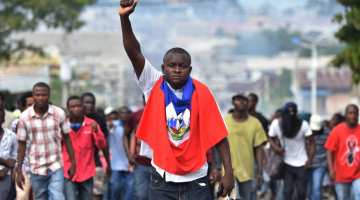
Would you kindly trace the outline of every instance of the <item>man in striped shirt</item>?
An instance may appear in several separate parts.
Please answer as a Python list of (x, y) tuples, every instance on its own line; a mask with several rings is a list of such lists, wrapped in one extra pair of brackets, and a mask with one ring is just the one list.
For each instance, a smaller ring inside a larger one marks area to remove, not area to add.
[[(18, 166), (22, 166), (25, 153), (26, 144), (26, 140), (29, 139), (30, 143), (28, 151), (32, 186), (35, 199), (40, 200), (45, 200), (49, 199), (56, 200), (65, 200), (63, 193), (64, 183), (63, 159), (62, 157), (61, 146), (62, 137), (71, 161), (71, 166), (68, 171), (70, 181), (75, 173), (76, 166), (73, 149), (70, 136), (69, 137), (70, 127), (66, 119), (65, 112), (61, 109), (48, 103), (50, 96), (50, 87), (45, 83), (41, 83), (34, 84), (33, 91), (34, 105), (22, 113), (19, 120), (17, 138), (19, 142), (18, 161)], [(24, 179), (21, 167), (18, 167), (17, 172), (18, 175), (17, 182), (18, 187), (23, 188)]]

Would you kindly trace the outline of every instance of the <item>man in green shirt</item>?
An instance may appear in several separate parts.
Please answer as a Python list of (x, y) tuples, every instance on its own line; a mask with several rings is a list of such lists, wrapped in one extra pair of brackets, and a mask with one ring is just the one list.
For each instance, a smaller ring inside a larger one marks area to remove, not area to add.
[(260, 121), (248, 113), (248, 108), (249, 100), (247, 95), (243, 92), (239, 92), (232, 97), (232, 101), (234, 106), (234, 112), (224, 117), (225, 122), (227, 126), (229, 135), (227, 136), (229, 142), (231, 155), (232, 165), (236, 182), (236, 187), (237, 199), (250, 200), (251, 193), (254, 189), (252, 183), (255, 173), (254, 171), (255, 157), (254, 153), (256, 153), (256, 160), (258, 167), (257, 172), (257, 186), (259, 186), (263, 183), (262, 170), (262, 152), (261, 146), (267, 139), (266, 135)]

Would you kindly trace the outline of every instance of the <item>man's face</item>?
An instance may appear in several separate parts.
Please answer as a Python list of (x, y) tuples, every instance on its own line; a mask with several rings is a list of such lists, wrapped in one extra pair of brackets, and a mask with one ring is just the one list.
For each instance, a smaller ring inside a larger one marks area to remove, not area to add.
[(49, 91), (47, 87), (35, 87), (33, 90), (33, 96), (35, 105), (39, 108), (45, 108), (48, 104), (50, 96), (50, 95)]
[(130, 111), (127, 109), (124, 108), (120, 110), (119, 116), (121, 121), (127, 121), (128, 118), (130, 114)]
[(84, 107), (82, 101), (79, 99), (73, 99), (68, 102), (67, 109), (70, 115), (70, 117), (74, 118), (78, 118), (83, 116), (84, 112)]
[(233, 100), (233, 104), (235, 108), (235, 110), (240, 111), (244, 111), (248, 110), (248, 106), (249, 102), (246, 98), (242, 97), (235, 97)]
[(114, 113), (113, 113), (109, 115), (108, 114), (108, 118), (110, 121), (114, 121), (119, 119), (118, 115)]
[(91, 96), (84, 96), (83, 100), (84, 112), (85, 115), (88, 116), (93, 114), (95, 110), (95, 98)]
[(30, 97), (26, 98), (26, 104), (24, 110), (25, 110), (32, 106), (33, 104), (34, 106), (34, 98), (33, 97)]
[(345, 115), (346, 120), (349, 125), (354, 125), (358, 124), (359, 114), (359, 113), (358, 109), (354, 106), (351, 106), (347, 108)]
[(248, 104), (249, 110), (255, 110), (257, 103), (254, 97), (250, 95), (248, 98), (249, 98), (249, 106)]
[(175, 53), (169, 53), (164, 60), (164, 64), (162, 66), (162, 70), (163, 74), (165, 74), (166, 81), (173, 87), (175, 87), (172, 89), (181, 89), (185, 84), (192, 70), (191, 64), (189, 58), (185, 55), (187, 54)]

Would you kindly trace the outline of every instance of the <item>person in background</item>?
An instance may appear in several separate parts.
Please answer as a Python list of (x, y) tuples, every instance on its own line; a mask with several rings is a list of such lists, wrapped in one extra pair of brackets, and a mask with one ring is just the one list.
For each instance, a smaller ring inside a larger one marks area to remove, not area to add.
[[(16, 134), (9, 130), (9, 129), (2, 127), (0, 127), (0, 157), (2, 160), (6, 160), (10, 159), (14, 160), (11, 162), (16, 162), (17, 158), (17, 154), (18, 146), (16, 138)], [(0, 164), (0, 199), (6, 199), (10, 190), (11, 184), (12, 183), (11, 178), (11, 168), (8, 167)], [(6, 114), (4, 109), (0, 107), (0, 125), (2, 125), (5, 121), (5, 116)]]
[(126, 121), (128, 117), (127, 113), (129, 113), (129, 109), (122, 108), (119, 113), (123, 112), (122, 116), (120, 115), (121, 120), (119, 120), (119, 114), (115, 111), (110, 113), (109, 118), (115, 126), (114, 131), (109, 133), (109, 142), (112, 154), (111, 166), (113, 171), (112, 173), (111, 186), (111, 200), (120, 200), (123, 191), (125, 191), (124, 200), (132, 200), (133, 198), (134, 187), (133, 186), (134, 180), (133, 173), (127, 170), (128, 159), (123, 145), (124, 125), (123, 120)]
[[(28, 200), (28, 199), (32, 200), (33, 196), (31, 187), (30, 174), (28, 155), (29, 141), (27, 138), (26, 143), (26, 149), (22, 167), (22, 172), (25, 180), (24, 189), (22, 190), (18, 187), (16, 187), (16, 200)], [(34, 105), (34, 99), (31, 91), (27, 91), (29, 92), (26, 92), (21, 96), (19, 100), (21, 105), (21, 112), (22, 112)], [(14, 120), (9, 128), (12, 132), (17, 133), (19, 118), (15, 120)], [(15, 183), (16, 177), (16, 172), (17, 167), (16, 165), (15, 169), (12, 174), (12, 178)]]
[[(267, 136), (268, 132), (269, 121), (260, 113), (256, 111), (256, 108), (259, 101), (259, 96), (254, 93), (250, 93), (249, 96), (249, 107), (248, 111), (250, 115), (258, 119), (260, 122)], [(270, 179), (264, 169), (263, 171), (263, 176), (264, 182), (261, 187), (263, 187), (261, 197), (263, 198), (269, 184)], [(257, 181), (257, 177), (255, 176), (253, 180), (253, 187), (254, 187), (252, 192), (251, 197), (252, 200), (256, 200), (257, 198), (257, 186), (256, 188)], [(261, 162), (265, 163), (266, 161), (266, 155), (264, 147), (262, 149), (262, 157), (263, 161)], [(255, 171), (257, 171), (257, 163), (255, 163)], [(267, 141), (263, 143), (265, 144), (264, 145), (268, 142)]]
[(13, 113), (9, 111), (4, 108), (5, 106), (5, 97), (4, 93), (0, 92), (0, 108), (3, 108), (5, 111), (5, 121), (3, 122), (2, 127), (7, 128), (9, 128), (12, 122), (16, 119), (18, 118), (13, 114)]
[[(244, 92), (238, 92), (232, 98), (234, 109), (234, 113), (226, 115), (224, 118), (229, 133), (228, 138), (230, 148), (232, 164), (236, 182), (236, 195), (238, 199), (251, 200), (251, 192), (258, 187), (263, 183), (263, 175), (262, 166), (263, 162), (262, 157), (263, 153), (262, 144), (267, 141), (267, 138), (263, 128), (259, 120), (249, 114), (248, 111), (249, 98)], [(253, 180), (256, 176), (256, 186), (254, 189)], [(255, 171), (255, 160), (257, 164), (257, 171)], [(255, 149), (255, 155), (253, 154)]]
[(335, 187), (338, 199), (339, 200), (350, 200), (353, 192), (355, 200), (360, 200), (360, 149), (360, 143), (359, 145), (360, 137), (360, 125), (358, 124), (359, 116), (359, 109), (355, 104), (351, 104), (346, 107), (345, 116), (345, 122), (339, 124), (333, 128), (325, 144), (325, 148), (327, 149), (327, 159), (329, 171), (329, 176), (331, 180), (335, 180)]
[(321, 117), (318, 115), (312, 115), (310, 119), (310, 127), (313, 132), (313, 136), (316, 146), (316, 152), (312, 161), (312, 165), (308, 171), (309, 175), (309, 179), (308, 198), (311, 200), (322, 200), (322, 185), (324, 177), (327, 171), (326, 149), (324, 146), (331, 130), (321, 125)]
[[(138, 155), (140, 154), (141, 140), (133, 136), (132, 136), (135, 141), (134, 149), (134, 154), (131, 153), (131, 148), (129, 148), (129, 143), (130, 137), (132, 132), (136, 133), (139, 124), (143, 113), (144, 109), (140, 109), (130, 115), (128, 119), (125, 127), (125, 131), (123, 137), (123, 143), (128, 159), (128, 163), (133, 166), (134, 186), (134, 199), (139, 200), (149, 200), (149, 190), (151, 171), (151, 159), (144, 156)], [(143, 102), (144, 108), (146, 104), (144, 94), (143, 97)]]
[[(315, 154), (316, 147), (309, 124), (305, 121), (301, 120), (297, 117), (297, 105), (294, 103), (287, 103), (282, 110), (282, 117), (279, 119), (274, 119), (269, 129), (269, 138), (272, 148), (278, 153), (284, 156), (285, 169), (284, 174), (284, 200), (291, 200), (294, 192), (294, 185), (297, 188), (298, 200), (305, 200), (306, 198), (307, 183), (308, 179), (307, 171), (311, 166), (312, 160)], [(308, 140), (310, 144), (310, 156), (307, 155), (305, 144), (305, 140)], [(276, 136), (279, 140), (282, 147), (277, 146), (275, 142)]]
[(76, 96), (70, 96), (67, 101), (67, 109), (70, 115), (70, 117), (66, 119), (70, 124), (71, 130), (69, 134), (71, 138), (75, 154), (75, 158), (77, 169), (73, 178), (71, 180), (67, 171), (71, 165), (70, 158), (63, 142), (62, 153), (64, 161), (64, 165), (65, 190), (65, 196), (67, 200), (73, 200), (92, 199), (93, 195), (93, 177), (96, 173), (95, 166), (95, 162), (93, 158), (95, 145), (101, 149), (106, 147), (107, 143), (103, 133), (102, 133), (98, 124), (93, 120), (84, 116), (84, 110), (83, 103), (80, 97)]
[(63, 159), (61, 151), (62, 147), (61, 145), (62, 137), (71, 160), (71, 166), (68, 171), (70, 179), (75, 175), (76, 165), (71, 139), (69, 135), (70, 129), (69, 123), (66, 120), (65, 112), (60, 108), (49, 104), (50, 92), (50, 88), (46, 83), (40, 82), (34, 85), (33, 90), (34, 105), (23, 112), (20, 117), (18, 128), (17, 137), (19, 145), (18, 156), (17, 181), (17, 185), (22, 191), (25, 183), (22, 171), (22, 167), (26, 149), (26, 142), (28, 138), (30, 142), (28, 150), (31, 177), (30, 177), (35, 200), (65, 200), (63, 193), (64, 181)]
[(332, 129), (334, 128), (339, 124), (345, 121), (345, 117), (339, 113), (335, 113), (337, 114), (334, 114), (330, 121), (330, 128)]
[[(94, 156), (96, 168), (96, 173), (94, 177), (93, 176), (94, 181), (93, 198), (93, 200), (102, 200), (105, 190), (105, 186), (106, 178), (111, 179), (111, 173), (112, 173), (110, 160), (109, 149), (109, 145), (106, 145), (106, 147), (102, 149), (102, 151), (107, 163), (106, 174), (105, 172), (99, 157), (99, 149), (95, 145)], [(96, 101), (95, 96), (91, 93), (84, 93), (81, 97), (84, 107), (84, 112), (85, 116), (96, 121), (98, 125), (99, 124), (101, 131), (104, 135), (107, 140), (108, 138), (108, 134), (107, 125), (105, 120), (106, 119), (95, 113), (95, 107)]]

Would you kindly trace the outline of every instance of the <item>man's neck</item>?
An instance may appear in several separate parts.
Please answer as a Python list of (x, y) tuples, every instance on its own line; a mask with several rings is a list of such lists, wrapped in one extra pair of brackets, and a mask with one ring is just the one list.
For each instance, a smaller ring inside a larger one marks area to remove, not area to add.
[(249, 115), (248, 112), (249, 111), (244, 110), (246, 111), (238, 111), (236, 109), (232, 115), (235, 121), (242, 122), (247, 120)]
[(125, 127), (126, 123), (127, 120), (120, 120), (123, 126)]
[(0, 137), (1, 139), (4, 133), (4, 129), (0, 126)]
[(255, 109), (250, 109), (252, 110), (248, 110), (248, 113), (252, 116), (256, 117), (257, 113)]
[(351, 129), (355, 129), (358, 125), (359, 124), (350, 124), (347, 122), (345, 122), (345, 123), (347, 127), (347, 128)]
[(49, 105), (44, 106), (46, 107), (41, 108), (37, 107), (35, 103), (34, 108), (34, 110), (36, 114), (42, 115), (46, 113), (48, 111)]
[(84, 120), (84, 116), (83, 115), (79, 117), (74, 117), (70, 116), (70, 122), (73, 123), (82, 123)]
[(94, 111), (93, 113), (87, 114), (85, 114), (85, 116), (90, 118), (94, 115)]

